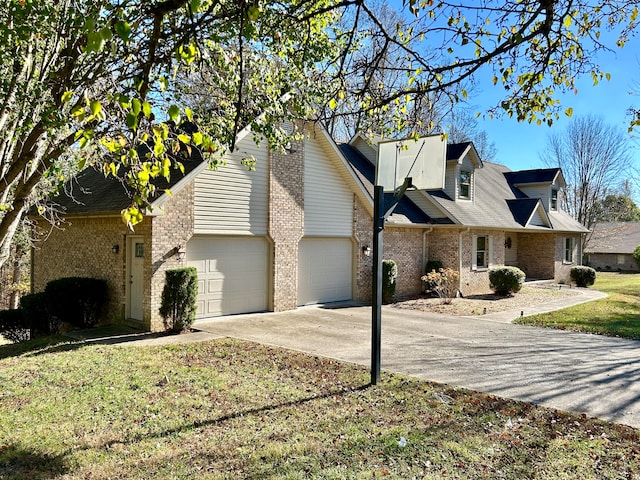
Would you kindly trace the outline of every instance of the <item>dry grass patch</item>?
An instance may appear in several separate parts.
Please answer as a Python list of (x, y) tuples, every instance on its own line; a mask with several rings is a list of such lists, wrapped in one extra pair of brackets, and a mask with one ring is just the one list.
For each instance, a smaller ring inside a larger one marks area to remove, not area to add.
[(379, 386), (368, 386), (369, 371), (362, 367), (231, 339), (204, 343), (163, 347), (63, 346), (30, 350), (0, 359), (0, 479), (103, 479), (112, 478), (197, 479), (276, 478), (483, 478), (487, 479), (630, 478), (640, 477), (640, 433), (635, 429), (402, 376), (385, 374)]

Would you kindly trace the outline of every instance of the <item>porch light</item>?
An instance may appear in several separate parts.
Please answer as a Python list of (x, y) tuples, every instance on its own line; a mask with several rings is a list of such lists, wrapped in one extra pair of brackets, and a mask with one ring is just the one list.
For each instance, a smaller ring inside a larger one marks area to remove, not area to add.
[(182, 260), (185, 258), (186, 254), (186, 250), (184, 246), (185, 245), (179, 245), (174, 248), (175, 256), (176, 254), (178, 260)]
[(362, 247), (362, 253), (366, 256), (368, 257), (371, 256), (371, 251), (372, 253), (371, 247), (368, 245), (366, 245)]
[(112, 253), (117, 254), (119, 253), (119, 246), (118, 244), (114, 244), (112, 247)]

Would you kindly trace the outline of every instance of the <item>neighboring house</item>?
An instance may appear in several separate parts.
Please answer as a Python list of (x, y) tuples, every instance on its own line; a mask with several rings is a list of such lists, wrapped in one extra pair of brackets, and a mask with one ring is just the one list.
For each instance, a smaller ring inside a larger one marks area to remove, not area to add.
[[(359, 136), (338, 147), (324, 129), (308, 124), (304, 141), (292, 143), (289, 154), (271, 152), (264, 142), (257, 147), (248, 128), (239, 133), (237, 150), (227, 154), (227, 165), (213, 172), (199, 156), (184, 161), (185, 175), (173, 175), (170, 182), (160, 188), (170, 188), (172, 195), (163, 194), (152, 202), (153, 208), (132, 233), (122, 222), (119, 212), (131, 202), (122, 184), (91, 169), (83, 170), (74, 182), (73, 199), (66, 196), (56, 198), (69, 224), (51, 231), (47, 240), (32, 251), (32, 289), (40, 292), (51, 279), (69, 276), (86, 276), (107, 279), (110, 295), (106, 321), (129, 321), (151, 330), (163, 329), (159, 310), (166, 269), (182, 266), (196, 266), (199, 280), (197, 319), (248, 312), (290, 310), (302, 305), (348, 300), (369, 301), (371, 297), (372, 185), (376, 150)], [(447, 157), (447, 184), (444, 190), (408, 193), (385, 224), (384, 257), (398, 262), (398, 296), (420, 294), (422, 276), (427, 259), (441, 260), (447, 266), (461, 271), (461, 290), (465, 294), (488, 290), (488, 266), (505, 264), (518, 265), (531, 278), (565, 280), (570, 266), (579, 263), (580, 234), (587, 231), (558, 209), (557, 192), (565, 185), (559, 169), (512, 172), (501, 166), (482, 162), (471, 143), (449, 146)], [(246, 171), (239, 159), (251, 153), (257, 160), (256, 171)]]
[(600, 223), (596, 225), (585, 249), (586, 256), (588, 265), (598, 270), (625, 271), (640, 271), (640, 270), (632, 255), (636, 247), (640, 246), (640, 222), (616, 222), (612, 223)]

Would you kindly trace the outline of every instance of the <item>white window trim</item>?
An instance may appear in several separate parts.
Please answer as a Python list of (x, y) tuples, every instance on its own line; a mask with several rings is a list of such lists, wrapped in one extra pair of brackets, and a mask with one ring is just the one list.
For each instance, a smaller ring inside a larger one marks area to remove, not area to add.
[[(489, 235), (475, 235), (475, 233), (472, 237), (472, 271), (485, 271), (493, 266), (493, 257), (494, 253), (493, 242), (493, 236)], [(478, 237), (484, 237), (487, 239), (486, 246), (487, 250), (485, 250), (487, 258), (487, 266), (477, 266), (477, 241)]]
[[(575, 259), (577, 255), (576, 249), (577, 243), (573, 237), (564, 237), (563, 242), (563, 264), (567, 265), (571, 265), (576, 263)], [(571, 260), (567, 260), (567, 241), (571, 242), (570, 246), (571, 254)]]
[[(551, 193), (550, 199), (549, 200), (550, 202), (549, 207), (550, 211), (558, 211), (559, 196), (559, 192), (557, 188), (552, 188)], [(553, 199), (554, 191), (556, 195), (555, 200), (555, 208), (553, 204)]]
[[(461, 168), (458, 173), (458, 198), (465, 200), (471, 200), (472, 195), (473, 173), (471, 170)], [(467, 197), (462, 195), (462, 188), (463, 182), (462, 184), (461, 177), (463, 172), (467, 172), (469, 174), (468, 193)]]

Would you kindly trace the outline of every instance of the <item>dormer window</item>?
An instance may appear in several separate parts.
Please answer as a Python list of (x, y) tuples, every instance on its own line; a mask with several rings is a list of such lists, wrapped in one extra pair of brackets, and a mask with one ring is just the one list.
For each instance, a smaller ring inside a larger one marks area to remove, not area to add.
[(558, 190), (556, 189), (552, 189), (551, 196), (550, 206), (550, 210), (555, 211), (557, 211), (558, 207)]
[(470, 199), (471, 183), (471, 172), (467, 170), (461, 170), (459, 177), (459, 197), (461, 198)]

